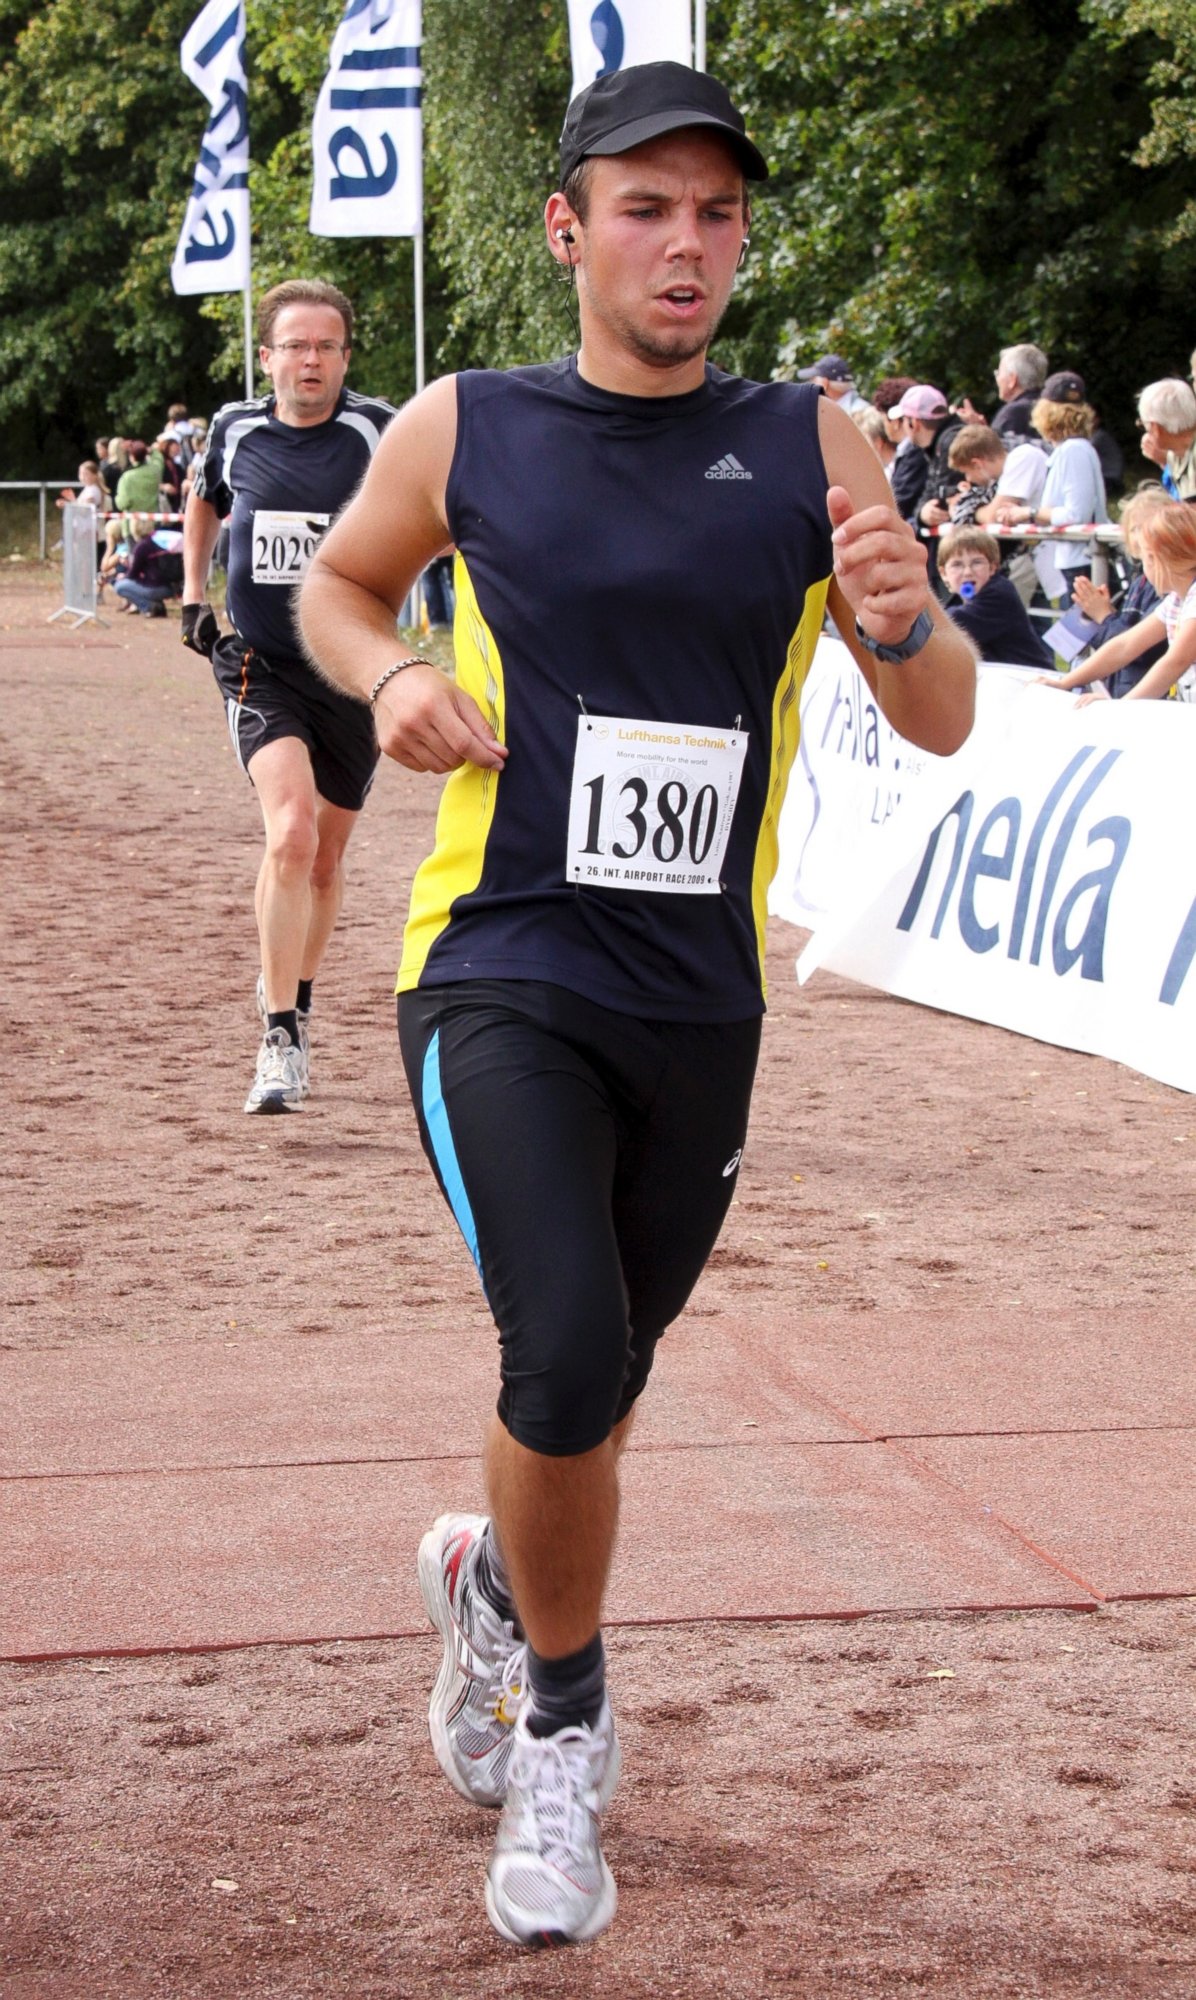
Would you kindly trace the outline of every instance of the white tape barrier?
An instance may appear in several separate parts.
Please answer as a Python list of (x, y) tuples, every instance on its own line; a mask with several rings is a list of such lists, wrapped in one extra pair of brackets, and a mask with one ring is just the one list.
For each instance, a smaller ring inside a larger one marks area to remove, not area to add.
[(1196, 1091), (1196, 856), (1196, 711), (1177, 702), (1103, 702), (1077, 710), (1072, 696), (1035, 684), (1030, 672), (1002, 667), (981, 669), (977, 722), (968, 743), (950, 760), (913, 751), (885, 725), (844, 647), (823, 639), (803, 698), (804, 748), (782, 819), (780, 868), (770, 908), (816, 930), (797, 965), (803, 984), (820, 966), (914, 1001), (996, 1024), (1047, 1042), (1109, 1057), (1185, 1091)]

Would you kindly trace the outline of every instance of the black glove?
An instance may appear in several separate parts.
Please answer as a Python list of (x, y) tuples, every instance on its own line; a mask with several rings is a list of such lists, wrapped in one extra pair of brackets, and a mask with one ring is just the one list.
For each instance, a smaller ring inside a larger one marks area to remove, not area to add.
[(210, 660), (216, 642), (220, 635), (218, 622), (211, 608), (204, 603), (190, 603), (182, 606), (182, 643), (191, 650)]

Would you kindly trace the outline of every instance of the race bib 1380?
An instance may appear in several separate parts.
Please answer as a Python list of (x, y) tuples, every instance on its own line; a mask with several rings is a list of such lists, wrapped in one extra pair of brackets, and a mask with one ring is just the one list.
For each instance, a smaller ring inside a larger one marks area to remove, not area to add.
[(745, 731), (584, 714), (579, 719), (571, 790), (566, 868), (567, 879), (582, 886), (675, 893), (717, 893), (739, 789), (748, 739)]

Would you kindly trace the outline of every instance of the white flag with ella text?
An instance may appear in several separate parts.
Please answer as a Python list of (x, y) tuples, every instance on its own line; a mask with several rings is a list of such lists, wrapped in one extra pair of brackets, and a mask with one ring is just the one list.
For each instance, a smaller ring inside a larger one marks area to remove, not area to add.
[(312, 233), (327, 237), (422, 236), (421, 0), (349, 0), (331, 47), (328, 73), (321, 88), (313, 121), (313, 185), (309, 227)]
[(661, 60), (671, 60), (692, 66), (691, 0), (596, 0), (568, 0), (573, 73), (572, 96), (601, 77), (626, 67)]
[(203, 138), (184, 221), (171, 267), (173, 291), (181, 295), (244, 290), (250, 280), (249, 149), (244, 0), (207, 0), (181, 42), (180, 59), (185, 74), (207, 98), (212, 109)]

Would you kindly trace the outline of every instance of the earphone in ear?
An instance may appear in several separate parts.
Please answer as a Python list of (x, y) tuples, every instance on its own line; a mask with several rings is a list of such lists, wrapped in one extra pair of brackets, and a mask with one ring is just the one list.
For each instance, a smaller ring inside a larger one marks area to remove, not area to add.
[(750, 236), (746, 236), (742, 239), (741, 248), (736, 268), (741, 269), (744, 263), (750, 242)]
[(558, 228), (555, 233), (558, 239), (570, 245), (574, 244), (574, 238), (571, 230), (567, 228)]

